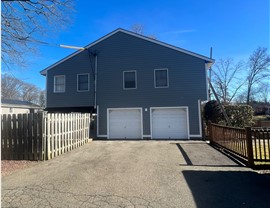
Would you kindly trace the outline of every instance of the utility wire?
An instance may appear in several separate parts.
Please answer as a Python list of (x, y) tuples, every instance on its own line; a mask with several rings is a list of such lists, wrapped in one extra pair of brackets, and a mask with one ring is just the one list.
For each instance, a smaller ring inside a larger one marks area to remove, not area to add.
[(50, 43), (43, 41), (36, 40), (32, 39), (24, 39), (26, 40), (19, 39), (15, 39), (5, 38), (12, 41), (17, 41), (21, 42), (25, 41), (38, 44), (54, 47), (63, 48), (75, 49), (80, 50), (84, 50), (87, 49), (83, 47), (73, 46), (61, 44)]

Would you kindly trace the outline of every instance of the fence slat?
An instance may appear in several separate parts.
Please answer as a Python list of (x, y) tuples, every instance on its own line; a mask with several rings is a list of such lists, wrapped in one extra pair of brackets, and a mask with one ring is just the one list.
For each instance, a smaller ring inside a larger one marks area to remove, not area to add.
[(13, 151), (12, 138), (12, 124), (11, 115), (8, 115), (7, 122), (8, 122), (7, 126), (8, 128), (7, 127), (8, 133), (8, 145), (9, 153), (8, 151), (9, 156), (9, 160), (10, 158), (12, 161), (13, 157), (13, 153), (12, 155)]
[(37, 144), (38, 154), (38, 160), (42, 160), (46, 159), (44, 157), (44, 153), (43, 149), (45, 145), (45, 143), (44, 145), (45, 140), (43, 140), (43, 134), (42, 130), (43, 128), (45, 132), (45, 120), (43, 123), (43, 113), (38, 113), (38, 123), (37, 128), (38, 140)]
[(254, 164), (253, 148), (252, 140), (252, 136), (251, 127), (246, 127), (246, 135), (247, 147), (248, 163), (249, 167), (253, 168)]
[(22, 114), (19, 114), (18, 117), (18, 159), (21, 160), (23, 159), (23, 121)]
[(51, 133), (52, 135), (51, 130), (51, 114), (47, 114), (47, 132), (45, 133), (48, 133), (44, 136), (47, 141), (47, 157), (46, 157), (49, 161), (52, 157), (51, 156), (51, 142), (52, 144), (51, 140), (52, 142), (51, 137), (52, 139)]
[(2, 148), (2, 152), (1, 157), (7, 159), (8, 159), (8, 146), (7, 142), (8, 136), (7, 119), (7, 115), (2, 115), (2, 129), (1, 133), (2, 147), (5, 149), (3, 150)]
[(38, 114), (32, 114), (33, 118), (33, 122), (32, 127), (33, 131), (32, 140), (33, 144), (32, 142), (33, 154), (33, 160), (38, 160), (38, 149), (37, 145), (38, 139), (37, 127), (38, 125), (38, 117), (37, 119)]
[(12, 122), (12, 131), (11, 135), (13, 136), (11, 136), (12, 142), (12, 151), (13, 159), (16, 160), (18, 159), (17, 155), (18, 151), (17, 146), (18, 148), (17, 141), (17, 129), (16, 114), (14, 114), (11, 116)]

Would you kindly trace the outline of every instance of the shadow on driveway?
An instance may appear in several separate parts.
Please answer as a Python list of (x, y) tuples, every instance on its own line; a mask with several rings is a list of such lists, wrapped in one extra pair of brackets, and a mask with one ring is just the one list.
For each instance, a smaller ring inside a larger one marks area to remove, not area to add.
[[(209, 158), (202, 157), (198, 157), (201, 159), (199, 163), (200, 164), (193, 164), (193, 163), (187, 153), (182, 146), (178, 143), (175, 143), (175, 144), (179, 150), (185, 160), (186, 164), (179, 164), (182, 166), (199, 166), (216, 167), (237, 167), (242, 164), (237, 163), (237, 161), (233, 160), (233, 161), (238, 164), (222, 164), (222, 160), (219, 164), (214, 164), (210, 165), (209, 161)], [(192, 146), (196, 145), (197, 144), (195, 143), (186, 143), (183, 145), (186, 145), (191, 144)], [(194, 151), (192, 154), (192, 155), (199, 154), (204, 154), (200, 152), (195, 153)], [(211, 154), (208, 154), (207, 157), (211, 156)], [(198, 143), (197, 145), (201, 145), (201, 143)], [(202, 151), (205, 149), (201, 148)], [(202, 144), (205, 146), (205, 143)], [(213, 159), (211, 158), (210, 158), (211, 161)], [(191, 147), (193, 148), (195, 147)], [(221, 159), (223, 160), (225, 159)]]
[(270, 207), (270, 176), (265, 174), (260, 174), (248, 168), (239, 166), (239, 165), (215, 149), (204, 143), (194, 143), (181, 142), (177, 143), (173, 143), (178, 148), (186, 163), (187, 164), (179, 164), (182, 169), (181, 173), (182, 173), (187, 184), (193, 196), (195, 204), (198, 208), (213, 207), (225, 208), (226, 207), (258, 207), (262, 208)]
[(195, 202), (198, 208), (213, 207), (225, 208), (226, 207), (238, 207), (261, 208), (265, 208), (270, 206), (270, 180), (269, 176), (264, 175), (260, 175), (256, 172), (242, 171), (210, 171), (184, 170), (182, 173), (192, 193)]

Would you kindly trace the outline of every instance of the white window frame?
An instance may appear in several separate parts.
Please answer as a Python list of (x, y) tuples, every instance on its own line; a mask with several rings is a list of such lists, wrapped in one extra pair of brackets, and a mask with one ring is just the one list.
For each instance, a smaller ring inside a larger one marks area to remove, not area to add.
[[(132, 90), (137, 89), (137, 71), (135, 70), (131, 70), (127, 71), (123, 71), (123, 88), (125, 90)], [(125, 75), (124, 74), (127, 72), (135, 72), (135, 88), (125, 88)]]
[[(55, 75), (54, 78), (54, 93), (65, 93), (66, 85), (66, 79), (65, 75)], [(56, 84), (55, 86), (56, 82), (56, 77), (64, 77), (64, 90), (62, 91), (56, 91)]]
[[(90, 74), (88, 73), (80, 73), (82, 74), (77, 74), (77, 92), (86, 92), (90, 90)], [(79, 90), (79, 76), (82, 75), (87, 75), (88, 77), (88, 89), (86, 90)]]
[[(169, 75), (168, 68), (162, 68), (158, 69), (154, 69), (154, 88), (169, 88)], [(166, 70), (167, 72), (167, 86), (156, 86), (156, 71), (161, 71), (162, 70)]]

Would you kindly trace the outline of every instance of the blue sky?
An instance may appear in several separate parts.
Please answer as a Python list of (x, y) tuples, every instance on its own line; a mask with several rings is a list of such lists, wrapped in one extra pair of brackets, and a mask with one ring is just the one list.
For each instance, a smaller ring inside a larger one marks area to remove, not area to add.
[[(236, 60), (248, 58), (251, 53), (259, 46), (270, 48), (269, 45), (269, 0), (228, 0), (224, 1), (210, 0), (175, 0), (170, 1), (150, 0), (139, 1), (123, 0), (114, 1), (110, 0), (90, 1), (77, 0), (76, 5), (76, 12), (71, 23), (68, 28), (62, 31), (57, 35), (53, 34), (47, 34), (47, 38), (41, 40), (54, 44), (62, 44), (78, 46), (84, 46), (120, 27), (126, 29), (131, 29), (132, 25), (137, 24), (143, 24), (145, 34), (154, 34), (158, 40), (207, 56), (209, 56), (210, 47), (213, 47), (213, 58), (217, 60), (221, 58), (231, 57)], [(27, 69), (17, 69), (12, 72), (16, 77), (30, 83), (37, 85), (41, 88), (45, 88), (45, 78), (38, 73), (40, 71), (68, 55), (74, 52), (75, 50), (48, 46), (37, 45), (40, 49), (40, 53), (29, 58), (30, 63)]]

